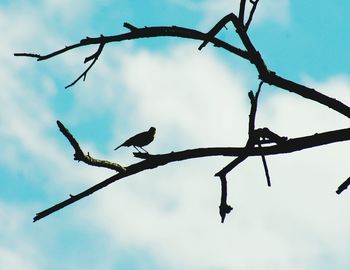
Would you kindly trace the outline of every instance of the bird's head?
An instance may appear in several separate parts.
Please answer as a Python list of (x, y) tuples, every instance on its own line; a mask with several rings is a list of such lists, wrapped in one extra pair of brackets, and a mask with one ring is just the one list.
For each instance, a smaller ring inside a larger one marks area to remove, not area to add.
[(155, 127), (151, 127), (148, 132), (154, 135), (156, 132), (156, 128)]

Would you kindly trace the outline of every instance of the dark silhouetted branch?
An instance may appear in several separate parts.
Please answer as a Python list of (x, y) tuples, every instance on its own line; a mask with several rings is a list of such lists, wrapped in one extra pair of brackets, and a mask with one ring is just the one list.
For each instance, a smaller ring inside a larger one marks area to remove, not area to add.
[(143, 38), (164, 37), (175, 37), (191, 39), (198, 40), (207, 40), (211, 43), (216, 47), (222, 48), (229, 52), (236, 54), (242, 58), (247, 59), (248, 57), (246, 52), (240, 49), (233, 46), (228, 43), (217, 38), (213, 38), (209, 40), (207, 34), (199, 31), (187, 28), (174, 26), (150, 27), (138, 28), (128, 23), (124, 23), (124, 27), (128, 28), (130, 32), (118, 35), (106, 36), (91, 38), (92, 37), (87, 37), (83, 39), (78, 43), (74, 44), (48, 54), (44, 55), (28, 53), (15, 53), (14, 56), (21, 56), (37, 58), (38, 61), (42, 61), (59, 55), (80, 47), (91, 45), (101, 44), (101, 43), (105, 44), (113, 42), (119, 42)]
[(245, 12), (246, 0), (241, 0), (240, 3), (239, 16), (239, 20), (240, 20), (243, 25), (244, 23), (244, 16)]
[(69, 131), (61, 122), (57, 120), (57, 124), (61, 132), (67, 139), (68, 140), (75, 151), (74, 156), (74, 160), (82, 161), (83, 162), (89, 165), (98, 167), (102, 167), (110, 169), (118, 172), (122, 172), (126, 170), (125, 169), (124, 167), (116, 163), (105, 160), (101, 160), (97, 159), (91, 157), (89, 153), (86, 156), (81, 149), (80, 145)]
[(252, 5), (252, 7), (247, 21), (245, 25), (245, 30), (247, 31), (249, 28), (250, 24), (252, 21), (257, 5), (259, 1), (260, 0), (250, 0), (250, 2)]
[[(343, 129), (321, 133), (317, 133), (313, 135), (294, 138), (290, 138), (282, 144), (278, 144), (267, 146), (263, 146), (262, 148), (254, 147), (248, 151), (248, 156), (253, 156), (286, 154), (321, 146), (338, 142), (349, 141), (350, 139), (350, 128)], [(142, 159), (153, 160), (161, 160), (166, 164), (175, 161), (181, 161), (189, 159), (198, 158), (220, 156), (240, 156), (246, 151), (245, 147), (211, 147), (209, 148), (198, 148), (164, 154), (133, 153), (135, 156)]]
[(79, 80), (83, 78), (83, 81), (85, 81), (88, 71), (91, 69), (98, 59), (98, 58), (102, 52), (103, 48), (105, 44), (104, 43), (100, 43), (100, 44), (97, 51), (92, 55), (88, 57), (86, 57), (85, 61), (84, 59), (84, 63), (86, 63), (92, 60), (93, 60), (92, 62), (84, 72), (75, 80), (70, 84), (65, 87), (66, 88), (68, 88), (72, 86), (78, 82)]
[(219, 208), (219, 213), (221, 217), (221, 223), (224, 223), (224, 221), (227, 213), (228, 214), (234, 209), (229, 205), (227, 203), (227, 181), (225, 176), (221, 176), (223, 177), (220, 177), (221, 183), (221, 202)]
[(339, 186), (336, 192), (338, 195), (342, 193), (345, 189), (347, 189), (350, 184), (350, 176), (348, 179)]
[[(185, 38), (199, 40), (203, 41), (199, 48), (200, 49), (204, 48), (210, 41), (214, 46), (219, 47), (250, 61), (258, 69), (259, 77), (262, 81), (297, 94), (305, 98), (315, 101), (328, 107), (350, 118), (350, 108), (336, 99), (327, 96), (315, 90), (280, 77), (268, 69), (259, 52), (256, 50), (247, 34), (246, 29), (244, 25), (235, 14), (231, 13), (224, 17), (207, 33), (203, 33), (199, 31), (187, 28), (174, 26), (168, 27), (150, 27), (138, 28), (128, 23), (123, 25), (131, 31), (124, 34), (109, 36), (104, 36), (93, 38), (88, 37), (75, 44), (66, 47), (46, 55), (33, 54), (29, 53), (14, 53), (15, 56), (35, 57), (39, 61), (45, 60), (79, 47), (98, 44), (103, 47), (102, 44), (117, 42), (142, 38), (163, 37), (168, 36)], [(242, 42), (246, 49), (245, 51), (215, 37), (215, 36), (228, 22), (232, 22)], [(93, 63), (72, 85), (82, 78), (86, 77), (86, 73), (92, 66), (96, 62), (97, 58), (95, 58)]]
[(248, 130), (248, 135), (251, 136), (255, 133), (255, 121), (257, 109), (259, 94), (260, 94), (263, 83), (263, 81), (262, 80), (259, 84), (258, 89), (255, 96), (251, 90), (248, 94), (249, 100), (250, 98), (251, 108), (249, 117)]
[(256, 142), (256, 138), (254, 133), (255, 129), (255, 121), (257, 106), (257, 98), (258, 98), (262, 83), (260, 83), (259, 88), (255, 96), (251, 90), (248, 94), (251, 102), (251, 107), (249, 116), (248, 133), (249, 136), (245, 147), (245, 151), (235, 159), (218, 172), (214, 175), (221, 178), (224, 177), (226, 178), (226, 175), (238, 165), (246, 159), (249, 155), (250, 150), (253, 148)]
[[(245, 147), (245, 151), (231, 162), (218, 172), (214, 175), (220, 177), (222, 189), (221, 199), (221, 203), (219, 209), (221, 218), (222, 218), (221, 222), (223, 223), (227, 214), (232, 210), (232, 207), (227, 205), (226, 201), (227, 197), (227, 190), (226, 186), (227, 184), (226, 175), (237, 166), (241, 163), (249, 156), (249, 152), (255, 145), (258, 138), (255, 134), (255, 121), (257, 109), (258, 99), (261, 89), (263, 82), (260, 82), (256, 95), (255, 96), (251, 90), (248, 94), (251, 103), (251, 107), (249, 116), (248, 131), (248, 139)], [(222, 193), (225, 192), (225, 194)], [(224, 202), (223, 200), (224, 197)]]
[[(337, 100), (321, 93), (316, 90), (283, 78), (279, 76), (274, 72), (269, 70), (266, 65), (259, 52), (255, 48), (252, 43), (244, 27), (239, 20), (235, 14), (231, 13), (221, 19), (212, 29), (209, 33), (214, 37), (228, 22), (232, 22), (241, 40), (247, 51), (249, 56), (249, 60), (256, 68), (259, 74), (259, 78), (264, 82), (269, 84), (294, 93), (299, 95), (303, 97), (314, 101), (324, 105), (350, 118), (350, 109), (348, 106)], [(204, 42), (200, 48), (202, 48), (207, 44)]]
[(152, 155), (144, 153), (137, 153), (138, 157), (147, 159), (129, 166), (125, 167), (125, 171), (121, 171), (109, 178), (76, 195), (72, 195), (68, 199), (49, 208), (39, 213), (34, 217), (34, 221), (41, 219), (97, 191), (116, 181), (131, 175), (136, 174), (142, 171), (155, 168), (159, 166), (163, 166), (172, 162), (180, 161), (197, 158), (217, 156), (254, 156), (284, 154), (302, 150), (332, 143), (350, 140), (350, 128), (346, 129), (338, 130), (302, 137), (289, 139), (281, 145), (277, 145), (262, 147), (261, 148), (255, 147), (251, 148), (247, 151), (246, 147), (226, 147), (204, 148), (191, 149), (183, 151), (175, 152), (164, 154)]
[(123, 26), (131, 31), (139, 30), (140, 29), (134, 26), (129, 23), (125, 22), (123, 25)]
[[(249, 119), (249, 136), (252, 137), (252, 144), (254, 143), (258, 145), (261, 149), (261, 135), (262, 131), (266, 131), (263, 133), (268, 133), (267, 137), (271, 133), (272, 133), (274, 137), (278, 137), (278, 139), (280, 138), (277, 134), (270, 132), (268, 128), (260, 129), (255, 129), (255, 121), (257, 110), (259, 94), (260, 94), (263, 83), (262, 80), (259, 85), (258, 89), (255, 96), (251, 90), (248, 94), (251, 104), (251, 109)], [(266, 178), (268, 186), (271, 186), (271, 183), (267, 164), (266, 160), (265, 155), (261, 155), (262, 160)]]
[[(270, 188), (271, 184), (271, 180), (270, 177), (267, 163), (265, 155), (261, 155), (262, 160), (265, 174), (267, 182), (267, 184)], [(263, 147), (262, 146), (261, 143), (258, 143), (259, 148)]]

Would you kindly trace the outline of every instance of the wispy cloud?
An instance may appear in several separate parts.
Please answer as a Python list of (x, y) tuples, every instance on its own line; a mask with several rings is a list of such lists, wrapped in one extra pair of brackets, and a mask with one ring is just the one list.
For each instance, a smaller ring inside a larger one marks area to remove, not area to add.
[(0, 236), (1, 240), (0, 247), (0, 265), (1, 269), (6, 269), (31, 270), (38, 269), (43, 261), (43, 260), (35, 262), (35, 258), (38, 258), (39, 251), (37, 247), (31, 240), (26, 233), (28, 232), (26, 228), (28, 224), (25, 218), (28, 216), (18, 206), (10, 205), (0, 200), (0, 218), (1, 222), (0, 227)]

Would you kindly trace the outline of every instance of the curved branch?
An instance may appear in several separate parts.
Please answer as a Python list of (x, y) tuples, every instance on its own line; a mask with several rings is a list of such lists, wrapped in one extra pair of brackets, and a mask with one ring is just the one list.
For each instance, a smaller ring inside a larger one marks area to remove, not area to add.
[(172, 162), (204, 157), (219, 156), (240, 156), (245, 153), (249, 156), (254, 156), (283, 154), (337, 142), (350, 140), (350, 128), (344, 129), (316, 134), (309, 136), (301, 137), (287, 140), (283, 143), (271, 146), (261, 147), (254, 147), (247, 150), (245, 147), (227, 147), (205, 148), (192, 149), (164, 154), (154, 155), (138, 153), (138, 157), (147, 158), (140, 162), (131, 165), (125, 168), (125, 171), (121, 171), (118, 173), (76, 195), (71, 195), (68, 199), (57, 204), (39, 213), (37, 213), (33, 220), (35, 222), (93, 193), (111, 184), (116, 181), (138, 173), (143, 171), (165, 165)]
[(249, 59), (248, 58), (247, 52), (236, 47), (218, 38), (212, 37), (208, 40), (208, 34), (193, 29), (181, 27), (173, 26), (148, 27), (140, 28), (135, 27), (128, 23), (124, 23), (124, 26), (130, 30), (130, 32), (122, 34), (117, 35), (96, 37), (95, 38), (87, 37), (83, 39), (78, 43), (74, 44), (48, 54), (44, 55), (28, 53), (14, 53), (14, 56), (18, 56), (27, 57), (37, 58), (37, 61), (43, 61), (67, 52), (74, 49), (81, 47), (90, 45), (94, 45), (103, 43), (105, 44), (113, 42), (119, 42), (143, 38), (162, 37), (177, 37), (189, 39), (199, 40), (211, 42), (215, 47), (220, 47), (245, 59)]
[[(123, 34), (108, 36), (102, 36), (94, 38), (87, 37), (76, 44), (71, 45), (64, 48), (45, 55), (34, 54), (30, 53), (15, 53), (14, 56), (21, 56), (37, 58), (38, 61), (46, 60), (76, 48), (89, 45), (104, 44), (142, 38), (163, 37), (167, 36), (172, 37), (178, 37), (204, 41), (199, 48), (200, 50), (210, 42), (216, 47), (220, 47), (245, 59), (249, 60), (256, 67), (259, 74), (259, 78), (266, 83), (270, 84), (297, 94), (305, 98), (310, 99), (326, 106), (350, 118), (350, 108), (338, 100), (329, 97), (315, 90), (280, 77), (276, 73), (269, 70), (266, 65), (260, 54), (253, 45), (247, 33), (244, 25), (235, 14), (231, 13), (221, 19), (207, 34), (199, 31), (187, 28), (174, 26), (168, 27), (150, 27), (138, 28), (128, 23), (123, 24), (131, 32)], [(241, 40), (247, 51), (238, 48), (222, 40), (214, 37), (228, 22), (232, 22)], [(85, 77), (87, 72), (97, 60), (96, 57), (94, 61), (81, 76), (68, 87), (72, 85), (82, 77)]]
[(89, 71), (96, 62), (106, 43), (117, 42), (142, 38), (161, 37), (169, 36), (170, 37), (178, 37), (198, 40), (202, 40), (207, 42), (211, 42), (214, 46), (222, 48), (243, 58), (248, 59), (248, 56), (246, 52), (215, 37), (208, 39), (208, 34), (197, 31), (192, 29), (174, 26), (168, 27), (150, 27), (138, 28), (128, 23), (124, 23), (124, 27), (131, 31), (128, 33), (118, 35), (106, 36), (101, 35), (100, 37), (93, 38), (87, 37), (76, 44), (71, 45), (64, 48), (45, 55), (29, 53), (14, 53), (14, 56), (20, 56), (37, 58), (37, 61), (43, 61), (67, 52), (76, 48), (91, 45), (95, 45), (99, 44), (97, 51), (93, 55), (86, 58), (84, 62), (85, 63), (93, 59), (93, 61), (81, 75), (71, 83), (64, 88), (68, 88), (76, 84), (82, 77), (84, 81)]
[(103, 160), (92, 158), (89, 153), (86, 156), (83, 152), (79, 144), (67, 128), (58, 120), (57, 119), (57, 124), (61, 132), (67, 139), (68, 140), (75, 151), (74, 156), (74, 160), (82, 161), (83, 162), (89, 165), (98, 167), (102, 167), (110, 169), (118, 172), (122, 172), (126, 170), (124, 167), (117, 163), (108, 161), (107, 160)]

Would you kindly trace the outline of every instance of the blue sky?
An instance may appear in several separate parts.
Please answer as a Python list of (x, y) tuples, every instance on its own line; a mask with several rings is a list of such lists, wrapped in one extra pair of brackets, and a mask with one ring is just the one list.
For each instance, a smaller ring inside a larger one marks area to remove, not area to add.
[[(260, 159), (249, 159), (229, 175), (228, 200), (235, 209), (221, 225), (218, 212), (220, 186), (213, 175), (230, 160), (219, 158), (187, 161), (145, 172), (114, 184), (34, 224), (31, 219), (38, 212), (110, 176), (111, 172), (90, 167), (73, 160), (71, 147), (56, 127), (57, 118), (63, 122), (77, 138), (83, 148), (97, 158), (109, 159), (125, 164), (137, 162), (132, 156), (132, 149), (123, 148), (114, 153), (113, 148), (130, 136), (154, 125), (157, 129), (156, 140), (146, 148), (153, 154), (204, 146), (240, 146), (245, 144), (249, 109), (247, 91), (258, 86), (256, 70), (250, 64), (209, 45), (199, 53), (199, 42), (166, 38), (109, 44), (86, 79), (68, 90), (63, 89), (84, 70), (83, 59), (96, 48), (84, 48), (45, 62), (13, 57), (14, 52), (46, 53), (78, 41), (85, 36), (111, 35), (126, 32), (122, 25), (126, 21), (138, 26), (177, 25), (208, 31), (217, 20), (238, 8), (238, 1), (191, 0), (135, 1), (90, 0), (8, 1), (0, 0), (0, 29), (2, 36), (0, 47), (0, 145), (2, 152), (0, 159), (0, 269), (32, 270), (57, 269), (174, 269), (237, 270), (256, 269), (350, 269), (349, 194), (335, 195), (336, 187), (349, 176), (348, 161), (349, 143), (340, 143), (285, 156), (268, 157), (273, 187), (267, 188)], [(350, 39), (350, 1), (317, 1), (261, 0), (250, 30), (251, 38), (271, 69), (288, 78), (315, 88), (350, 105), (350, 79), (348, 46)], [(288, 137), (301, 136), (348, 126), (348, 120), (324, 107), (272, 87), (264, 86), (256, 122)], [(220, 37), (236, 43), (232, 26), (220, 33)]]

